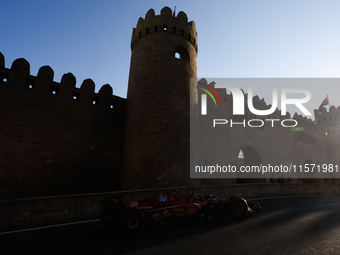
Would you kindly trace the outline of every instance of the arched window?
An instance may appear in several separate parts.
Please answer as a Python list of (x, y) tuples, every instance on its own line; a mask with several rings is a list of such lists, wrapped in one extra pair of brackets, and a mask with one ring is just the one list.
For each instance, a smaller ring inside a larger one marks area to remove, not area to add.
[(175, 56), (177, 58), (183, 60), (189, 63), (190, 63), (190, 56), (187, 49), (184, 47), (180, 45), (178, 45), (177, 47), (176, 45)]

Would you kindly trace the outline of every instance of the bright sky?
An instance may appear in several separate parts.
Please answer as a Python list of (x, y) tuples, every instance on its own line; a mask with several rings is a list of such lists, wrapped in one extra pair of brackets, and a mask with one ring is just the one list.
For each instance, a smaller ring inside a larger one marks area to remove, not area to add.
[[(50, 65), (55, 73), (54, 80), (60, 82), (62, 75), (69, 72), (73, 73), (78, 81), (75, 87), (79, 87), (84, 79), (92, 78), (96, 85), (96, 92), (103, 85), (108, 83), (113, 87), (115, 95), (126, 98), (131, 53), (130, 44), (132, 30), (136, 25), (139, 17), (144, 17), (147, 11), (152, 7), (158, 15), (164, 6), (168, 6), (172, 9), (177, 5), (177, 12), (184, 11), (190, 20), (195, 20), (198, 34), (198, 77), (263, 77), (288, 78), (305, 77), (312, 78), (316, 77), (329, 78), (340, 77), (340, 35), (339, 31), (340, 21), (340, 1), (334, 0), (280, 0), (208, 1), (199, 0), (191, 1), (182, 1), (94, 0), (37, 0), (31, 1), (1, 0), (0, 52), (5, 56), (5, 66), (9, 68), (16, 58), (24, 58), (31, 64), (31, 74), (36, 76), (40, 66)], [(333, 85), (325, 86), (321, 84), (309, 87), (312, 95), (310, 112), (319, 106), (328, 93), (330, 104), (340, 106), (339, 86)], [(265, 91), (255, 89), (254, 93), (266, 98)]]

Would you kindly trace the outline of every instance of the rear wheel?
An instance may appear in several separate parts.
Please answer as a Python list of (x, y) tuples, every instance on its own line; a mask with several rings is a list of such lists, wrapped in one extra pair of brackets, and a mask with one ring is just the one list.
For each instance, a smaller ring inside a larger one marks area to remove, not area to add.
[(121, 220), (121, 227), (124, 233), (133, 235), (141, 232), (145, 227), (145, 219), (144, 215), (140, 210), (136, 209), (129, 209), (124, 212), (123, 213)]
[(237, 197), (231, 197), (229, 201), (228, 201), (229, 203), (228, 210), (231, 215), (236, 218), (241, 219), (247, 216), (248, 212), (248, 206), (247, 202), (243, 198)]

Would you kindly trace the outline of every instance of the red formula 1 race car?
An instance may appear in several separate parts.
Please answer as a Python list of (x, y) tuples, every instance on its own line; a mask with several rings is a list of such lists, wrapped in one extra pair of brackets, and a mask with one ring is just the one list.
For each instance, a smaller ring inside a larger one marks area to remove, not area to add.
[(140, 232), (147, 227), (154, 226), (170, 226), (178, 224), (182, 224), (188, 222), (198, 222), (210, 220), (220, 213), (225, 214), (227, 213), (236, 218), (244, 218), (250, 212), (261, 211), (262, 209), (259, 203), (253, 201), (248, 204), (246, 200), (242, 198), (233, 196), (229, 200), (223, 199), (218, 199), (211, 195), (203, 197), (202, 195), (196, 193), (187, 195), (179, 196), (175, 190), (171, 192), (164, 193), (157, 196), (142, 200), (138, 202), (131, 202), (129, 206), (125, 205), (123, 201), (117, 198), (106, 199), (100, 202), (101, 218), (101, 223), (107, 223), (112, 226), (116, 225), (120, 226), (124, 233), (129, 234), (135, 234)]

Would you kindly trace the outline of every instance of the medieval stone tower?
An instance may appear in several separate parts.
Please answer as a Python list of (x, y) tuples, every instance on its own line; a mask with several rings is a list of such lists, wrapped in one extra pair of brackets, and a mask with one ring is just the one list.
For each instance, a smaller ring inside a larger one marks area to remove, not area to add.
[[(326, 108), (322, 108), (320, 115), (317, 110), (314, 111), (315, 119), (316, 123), (318, 127), (319, 135), (322, 139), (325, 144), (327, 158), (327, 162), (336, 165), (340, 164), (339, 154), (340, 134), (339, 136), (340, 130), (340, 122), (339, 124), (340, 116), (340, 107), (331, 106), (328, 113)], [(331, 175), (335, 175), (332, 172)], [(336, 180), (339, 182), (340, 180)]]
[(156, 15), (154, 10), (150, 9), (145, 15), (145, 19), (139, 18), (137, 25), (133, 30), (131, 42), (132, 53), (127, 98), (128, 102), (127, 117), (127, 124), (125, 136), (125, 165), (123, 175), (123, 187), (130, 189), (163, 187), (188, 185), (190, 181), (189, 174), (189, 165), (190, 151), (189, 147), (190, 129), (189, 119), (190, 115), (190, 78), (197, 78), (197, 66), (196, 61), (198, 49), (196, 27), (193, 21), (189, 22), (185, 12), (179, 12), (177, 16), (173, 16), (170, 7), (163, 7), (160, 15)]

